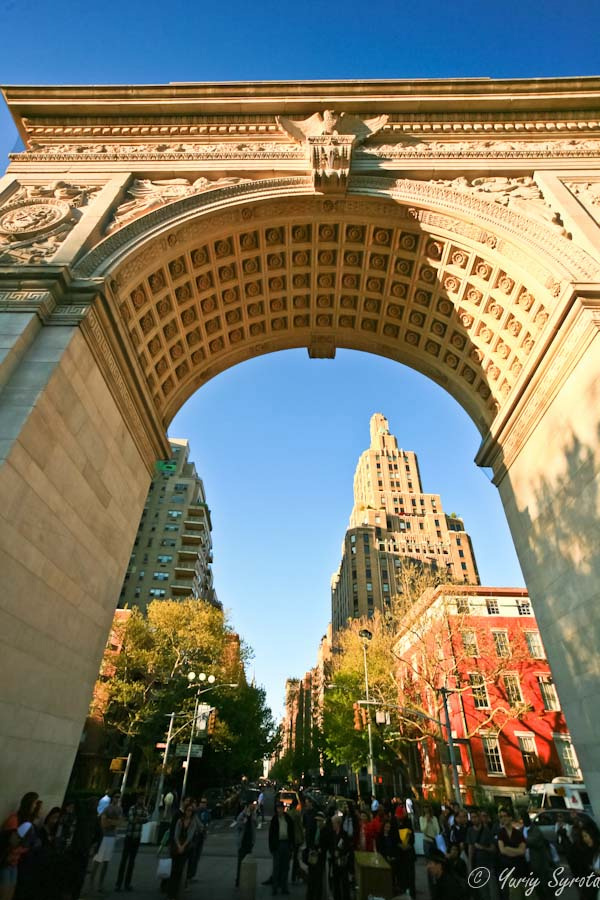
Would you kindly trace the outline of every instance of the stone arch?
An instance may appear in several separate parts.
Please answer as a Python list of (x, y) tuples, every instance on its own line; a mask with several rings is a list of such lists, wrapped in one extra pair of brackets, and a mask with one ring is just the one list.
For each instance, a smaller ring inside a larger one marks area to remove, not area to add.
[(101, 242), (78, 263), (74, 274), (108, 281), (108, 294), (164, 428), (188, 397), (206, 381), (243, 359), (285, 348), (307, 346), (312, 356), (332, 356), (338, 346), (378, 353), (413, 367), (442, 385), (467, 411), (483, 436), (530, 376), (544, 339), (560, 318), (570, 282), (600, 275), (596, 262), (555, 229), (494, 203), (446, 186), (407, 179), (362, 179), (347, 198), (322, 198), (302, 179), (279, 179), (232, 186), (170, 203), (142, 216)]

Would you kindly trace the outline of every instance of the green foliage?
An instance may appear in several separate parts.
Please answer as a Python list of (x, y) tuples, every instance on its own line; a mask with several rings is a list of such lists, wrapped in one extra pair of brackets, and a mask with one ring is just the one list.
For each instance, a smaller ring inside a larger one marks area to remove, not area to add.
[(146, 614), (135, 608), (126, 620), (115, 623), (111, 644), (120, 646), (120, 653), (107, 646), (96, 696), (104, 708), (104, 722), (108, 729), (125, 737), (129, 749), (137, 749), (145, 759), (148, 768), (154, 768), (159, 760), (154, 743), (164, 739), (167, 717), (174, 710), (176, 714), (177, 742), (189, 740), (191, 724), (184, 724), (193, 717), (196, 691), (190, 690), (187, 675), (190, 671), (214, 674), (217, 684), (238, 683), (238, 688), (215, 687), (203, 699), (218, 709), (217, 727), (211, 739), (206, 768), (211, 767), (230, 779), (260, 771), (261, 760), (271, 748), (275, 729), (263, 690), (247, 684), (243, 672), (243, 658), (247, 651), (242, 646), (241, 657), (231, 652), (230, 631), (222, 611), (203, 601), (189, 600), (184, 602), (156, 601), (148, 606)]

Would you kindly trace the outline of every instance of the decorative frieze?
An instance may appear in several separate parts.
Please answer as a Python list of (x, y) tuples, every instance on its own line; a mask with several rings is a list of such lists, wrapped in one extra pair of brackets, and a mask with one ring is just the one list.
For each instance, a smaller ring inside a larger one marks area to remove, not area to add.
[(225, 177), (213, 180), (205, 177), (200, 177), (192, 181), (182, 178), (160, 180), (136, 179), (127, 192), (127, 196), (133, 198), (121, 204), (117, 209), (107, 229), (108, 234), (118, 229), (142, 215), (176, 200), (204, 192), (232, 185), (249, 183), (250, 179), (231, 177)]

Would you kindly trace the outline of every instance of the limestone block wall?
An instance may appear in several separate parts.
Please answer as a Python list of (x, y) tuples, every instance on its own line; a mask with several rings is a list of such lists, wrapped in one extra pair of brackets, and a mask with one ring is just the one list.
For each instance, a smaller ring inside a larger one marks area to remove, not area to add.
[(5, 813), (27, 789), (39, 791), (47, 807), (61, 801), (67, 783), (149, 482), (148, 471), (82, 333), (76, 326), (43, 326), (34, 314), (0, 313), (0, 360), (5, 362), (4, 384), (0, 389), (0, 570), (2, 574), (0, 610), (0, 812)]
[(575, 312), (569, 330), (568, 347), (563, 346), (549, 362), (547, 372), (532, 388), (523, 410), (538, 408), (537, 419), (512, 447), (516, 455), (499, 488), (563, 708), (595, 811), (600, 813), (600, 719), (597, 712), (600, 677), (600, 471), (600, 306), (594, 304)]

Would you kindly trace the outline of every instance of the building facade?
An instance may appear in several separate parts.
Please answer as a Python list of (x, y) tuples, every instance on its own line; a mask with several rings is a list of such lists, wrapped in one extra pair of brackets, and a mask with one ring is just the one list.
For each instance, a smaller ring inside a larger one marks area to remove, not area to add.
[(354, 504), (342, 546), (341, 563), (331, 582), (332, 604), (332, 624), (334, 634), (345, 626), (349, 618), (373, 617), (376, 609), (386, 614), (395, 598), (403, 593), (402, 568), (407, 562), (441, 573), (450, 580), (478, 585), (479, 577), (470, 537), (465, 530), (463, 521), (454, 514), (448, 515), (444, 512), (440, 495), (423, 492), (416, 453), (399, 448), (396, 437), (390, 433), (388, 421), (382, 414), (374, 414), (370, 421), (370, 446), (360, 457), (354, 478)]
[[(399, 705), (438, 720), (444, 720), (439, 688), (450, 688), (448, 700), (452, 733), (458, 756), (461, 793), (466, 803), (522, 799), (532, 784), (549, 781), (558, 775), (581, 779), (581, 773), (529, 597), (525, 589), (445, 585), (425, 593), (402, 624), (394, 651), (401, 660), (398, 667)], [(421, 765), (423, 795), (429, 797), (451, 796), (446, 731), (420, 717), (411, 738), (417, 742)]]
[(169, 439), (172, 457), (156, 463), (156, 473), (150, 486), (119, 600), (119, 607), (137, 606), (143, 609), (152, 601), (158, 599), (185, 599), (191, 597), (200, 598), (219, 606), (213, 583), (212, 562), (211, 518), (203, 484), (190, 457), (189, 441), (182, 439)]

